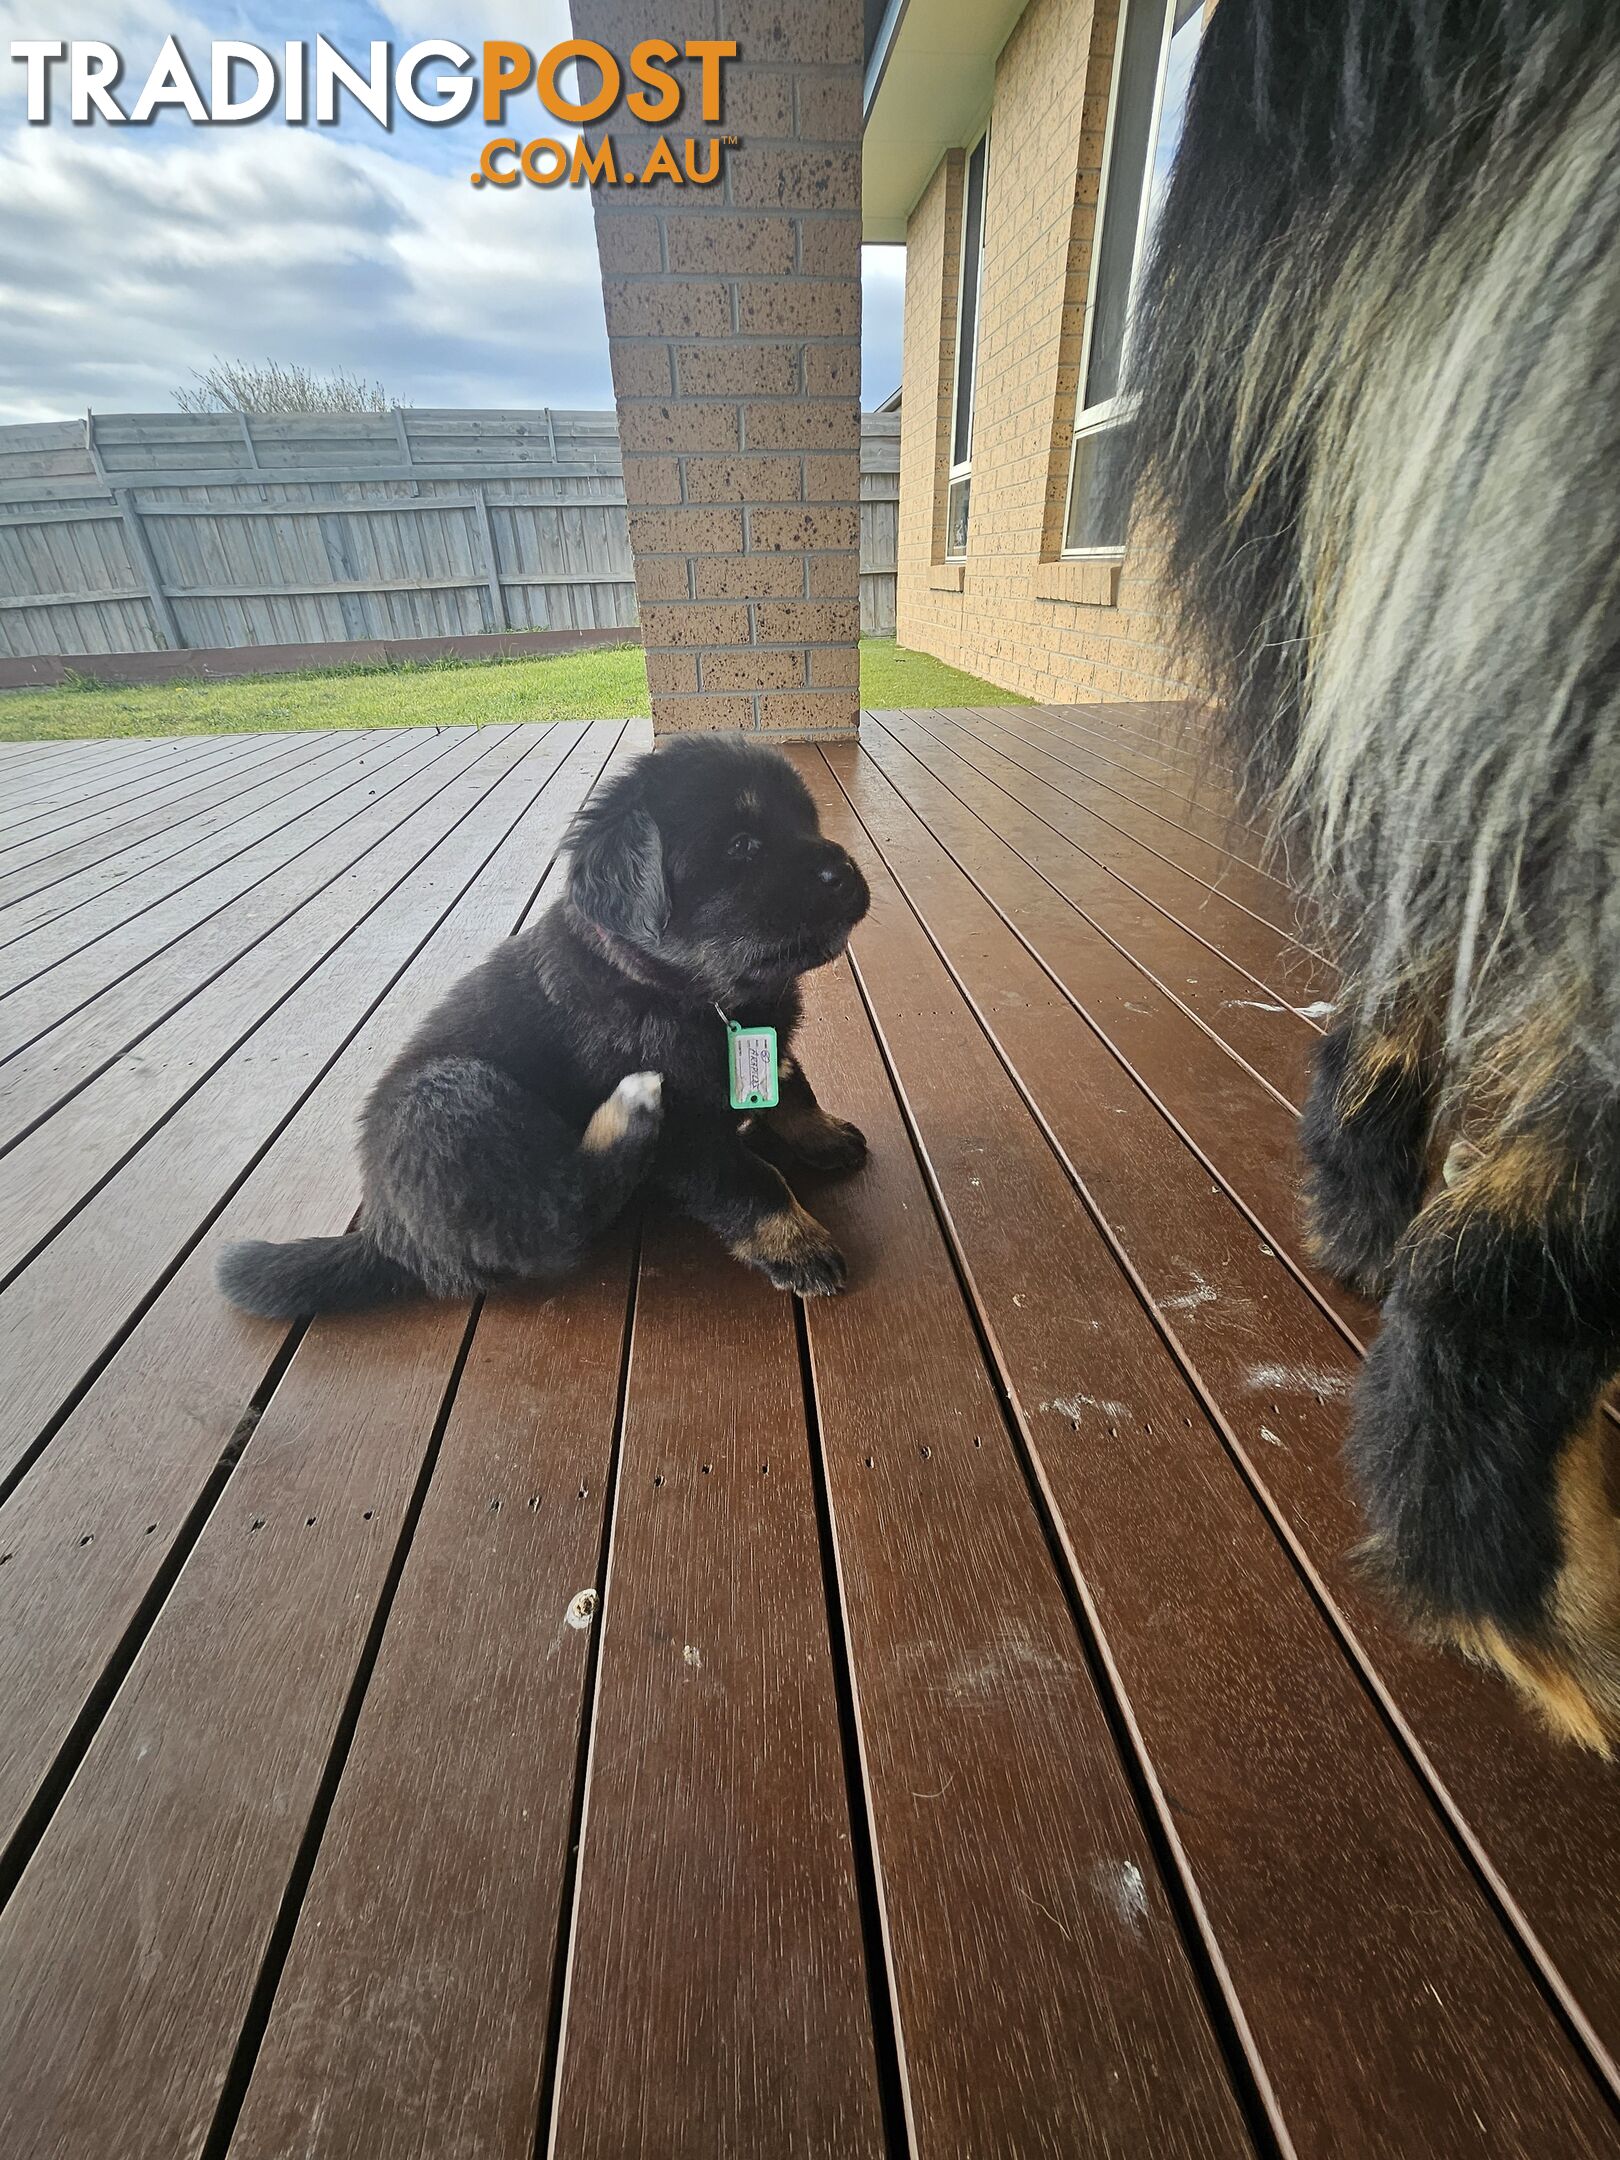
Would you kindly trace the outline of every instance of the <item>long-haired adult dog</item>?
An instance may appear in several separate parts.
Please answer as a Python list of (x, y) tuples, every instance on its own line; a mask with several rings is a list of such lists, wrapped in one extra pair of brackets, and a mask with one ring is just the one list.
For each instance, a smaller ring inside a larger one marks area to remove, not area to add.
[[(376, 1085), (362, 1117), (363, 1208), (357, 1229), (345, 1235), (231, 1245), (220, 1257), (220, 1287), (243, 1309), (272, 1318), (362, 1308), (408, 1295), (467, 1296), (514, 1280), (555, 1278), (569, 1270), (647, 1178), (781, 1288), (807, 1295), (840, 1289), (845, 1265), (829, 1234), (798, 1203), (730, 1102), (727, 1020), (774, 1027), (784, 1054), (800, 1018), (799, 976), (838, 954), (869, 903), (864, 879), (844, 851), (821, 837), (811, 797), (788, 761), (773, 750), (710, 738), (681, 740), (641, 758), (592, 797), (575, 822), (564, 894), (532, 929), (505, 942), (447, 996)], [(751, 1120), (792, 1157), (820, 1169), (852, 1169), (865, 1158), (861, 1133), (822, 1112), (799, 1064), (782, 1056), (779, 1104)]]
[(1267, 799), (1335, 934), (1346, 981), (1305, 1120), (1309, 1201), (1323, 1263), (1388, 1302), (1354, 1407), (1349, 1454), (1372, 1521), (1371, 1553), (1419, 1622), (1509, 1674), (1560, 1731), (1604, 1749), (1620, 1734), (1620, 1554), (1603, 1475), (1601, 1391), (1620, 1363), (1620, 49), (1611, 0), (1219, 0), (1208, 27), (1136, 328), (1138, 503), (1165, 526), (1184, 651), (1195, 653), (1254, 794)]

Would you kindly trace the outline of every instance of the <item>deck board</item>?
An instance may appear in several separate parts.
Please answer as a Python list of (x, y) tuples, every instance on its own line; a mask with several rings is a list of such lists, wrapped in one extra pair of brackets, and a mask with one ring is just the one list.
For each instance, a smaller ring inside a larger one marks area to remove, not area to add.
[[(1153, 1779), (1174, 1804), (1164, 1814), (1281, 2121), (1311, 2149), (1396, 2150), (1405, 2122), (1423, 2120), (1430, 2152), (1469, 2151), (1476, 2115), (1498, 2123), (1506, 2146), (1531, 2150), (1538, 2123), (1558, 2120), (1557, 2142), (1590, 2138), (1603, 2122), (1584, 2074), (1490, 1915), (1320, 1618), (1310, 1591), (1261, 1517), (1208, 1412), (1133, 1293), (1127, 1268), (1159, 1303), (1161, 1325), (1181, 1326), (1182, 1312), (1261, 1302), (1242, 1299), (1230, 1261), (1258, 1250), (1240, 1221), (1228, 1220), (1226, 1251), (1197, 1246), (1193, 1282), (1212, 1296), (1168, 1294), (1188, 1278), (1175, 1197), (1124, 1139), (1095, 1072), (1015, 995), (1007, 1009), (1021, 1024), (1011, 1046), (942, 999), (942, 965), (903, 906), (879, 906), (856, 940), (856, 959), (945, 1204), (1082, 1594)], [(1039, 1102), (1069, 1176), (1032, 1121), (1006, 1116), (998, 1053)], [(1255, 1334), (1274, 1358), (1294, 1358), (1287, 1298), (1274, 1290)], [(935, 935), (954, 951), (975, 898), (967, 885), (935, 915)], [(1519, 2030), (1546, 2085), (1533, 2099), (1498, 2037)], [(1103, 1155), (1123, 1157), (1106, 1189), (1090, 1192), (1082, 1169)], [(1238, 1582), (1248, 1611), (1241, 1629), (1224, 1624)], [(1018, 984), (1016, 948), (992, 958)], [(1260, 1408), (1294, 1438), (1286, 1413), (1270, 1401)]]
[[(1012, 737), (1086, 783), (1099, 795), (1113, 796), (1150, 813), (1159, 823), (1189, 833), (1269, 877), (1274, 875), (1267, 863), (1265, 844), (1229, 811), (1219, 811), (1158, 782), (1140, 779), (1123, 768), (1089, 751), (1073, 738), (1048, 726), (1039, 709), (1018, 712), (1016, 730), (1008, 730)], [(976, 733), (986, 722), (1004, 729), (1005, 717), (1000, 708), (966, 710), (952, 718)]]
[(5, 789), (0, 801), (0, 833), (8, 833), (49, 808), (103, 801), (110, 792), (133, 793), (141, 774), (177, 770), (208, 747), (208, 737), (128, 744), (112, 741), (53, 746), (78, 752), (76, 757), (26, 761), (18, 747), (5, 760)]
[(557, 2094), (543, 2149), (563, 2160), (676, 2151), (698, 2122), (715, 2152), (834, 2152), (862, 2160), (882, 2153), (882, 2116), (865, 1969), (794, 1312), (760, 1277), (731, 1286), (710, 1241), (692, 1226), (653, 1222), (644, 1235), (602, 1613), (601, 1660), (593, 1706), (578, 1884), (572, 1911)]
[(922, 2152), (1092, 2155), (1139, 2146), (1162, 2155), (1230, 2155), (1249, 2145), (1198, 1985), (1010, 1432), (854, 978), (843, 965), (828, 972), (804, 1053), (807, 1072), (867, 1134), (874, 1156), (861, 1178), (818, 1190), (814, 1201), (851, 1260), (852, 1294), (806, 1308), (810, 1358), (893, 1989), (913, 2133)]
[(41, 955), (49, 960), (52, 948), (45, 942), (27, 954), (17, 950), (47, 925), (60, 924), (58, 940), (76, 929), (83, 910), (86, 937), (94, 937), (99, 925), (120, 922), (148, 899), (163, 896), (253, 842), (242, 830), (265, 805), (297, 795), (376, 741), (374, 732), (335, 739), (326, 753), (284, 770), (270, 768), (261, 779), (234, 790), (207, 823), (166, 829), (119, 853), (104, 864), (98, 861), (64, 874), (0, 909), (0, 978), (8, 986), (32, 975)]
[[(239, 2160), (316, 2149), (430, 2159), (461, 2150), (488, 2160), (531, 2160), (544, 2083), (574, 1816), (576, 1772), (592, 1672), (593, 1628), (566, 1624), (577, 1593), (598, 1579), (605, 1513), (612, 1493), (621, 1360), (634, 1253), (628, 1234), (606, 1245), (563, 1299), (519, 1293), (485, 1302), (280, 1982), (229, 2151)], [(420, 2046), (421, 2005), (432, 2004), (435, 2047)]]
[(32, 893), (45, 878), (89, 859), (102, 862), (135, 840), (185, 821), (223, 795), (230, 796), (245, 775), (305, 762), (318, 753), (318, 740), (272, 737), (214, 751), (200, 771), (195, 763), (178, 775), (148, 782), (100, 811), (73, 808), (69, 816), (40, 831), (19, 831), (0, 851), (0, 903)]
[[(230, 829), (101, 891), (55, 911), (42, 906), (32, 918), (24, 906), (10, 912), (0, 942), (0, 1000), (99, 947), (109, 947), (88, 964), (99, 968), (99, 979), (114, 979), (113, 957), (147, 956), (275, 870), (301, 837), (314, 837), (320, 829), (319, 813), (327, 809), (335, 820), (353, 813), (343, 800), (363, 773), (371, 787), (385, 770), (403, 757), (418, 755), (412, 731), (393, 741), (380, 732), (351, 737), (299, 772), (245, 791)], [(269, 844), (289, 835), (283, 849)]]
[[(149, 911), (109, 933), (17, 989), (0, 1004), (0, 1066), (116, 988), (126, 992), (132, 1011), (148, 1014), (185, 1001), (191, 984), (217, 973), (349, 866), (369, 843), (395, 828), (412, 806), (411, 785), (424, 770), (441, 783), (448, 747), (409, 742), (402, 762), (397, 752), (342, 775), (345, 783), (326, 817), (300, 833), (238, 842), (227, 865), (231, 879), (224, 893), (186, 891), (182, 905)], [(100, 1005), (87, 1023), (96, 1040), (105, 1043), (119, 1022)], [(170, 975), (167, 983), (139, 972), (161, 959)]]
[[(969, 2156), (1620, 2153), (1620, 1934), (1615, 1771), (1545, 1742), (1496, 1684), (1409, 1641), (1348, 1562), (1359, 1529), (1336, 1453), (1370, 1312), (1310, 1270), (1293, 1195), (1297, 1115), (1332, 981), (1251, 830), (1227, 819), (1218, 766), (1173, 707), (1002, 708), (867, 716), (862, 744), (793, 751), (833, 831), (867, 867), (875, 909), (811, 996), (803, 1059), (831, 1106), (868, 1130), (873, 1161), (851, 1181), (793, 1180), (851, 1255), (850, 1293), (799, 1311), (655, 1211), (556, 1291), (285, 1329), (232, 1313), (210, 1280), (221, 1238), (341, 1229), (356, 1204), (350, 1130), (364, 1091), (433, 997), (553, 896), (565, 825), (599, 775), (643, 743), (640, 725), (0, 747), (0, 1648), (0, 2059), (0, 2148), (18, 2160), (307, 2155)], [(583, 1588), (602, 1595), (585, 1628), (563, 1618)]]

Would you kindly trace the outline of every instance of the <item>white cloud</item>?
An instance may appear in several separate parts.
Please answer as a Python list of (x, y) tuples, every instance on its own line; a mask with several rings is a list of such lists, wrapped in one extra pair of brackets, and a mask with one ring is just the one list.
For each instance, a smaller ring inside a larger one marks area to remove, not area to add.
[(514, 8), (510, 0), (456, 0), (448, 7), (443, 0), (377, 0), (379, 11), (406, 38), (447, 37), (472, 47), (487, 38), (520, 41), (539, 53), (573, 35), (568, 0), (525, 0), (522, 8)]
[[(203, 54), (212, 35), (185, 5), (168, 6), (160, 0), (89, 0), (82, 6), (65, 7), (62, 0), (43, 5), (37, 0), (0, 0), (0, 120), (18, 119), (25, 109), (26, 81), (24, 66), (10, 59), (11, 42), (36, 39), (96, 39), (112, 44), (126, 62), (126, 76), (142, 82), (167, 35), (174, 34), (193, 61)], [(55, 109), (66, 113), (65, 67), (54, 69)], [(217, 35), (241, 34), (222, 26)]]
[[(315, 19), (273, 18), (226, 0), (195, 0), (206, 20), (161, 0), (0, 0), (0, 421), (170, 407), (174, 390), (214, 356), (278, 359), (375, 376), (412, 404), (606, 405), (612, 401), (588, 194), (583, 189), (471, 188), (467, 177), (485, 130), (476, 115), (458, 127), (378, 129), (363, 115), (334, 130), (290, 129), (273, 118), (245, 128), (197, 128), (170, 114), (151, 127), (28, 127), (23, 120), (23, 72), (5, 54), (12, 38), (94, 36), (115, 44), (137, 86), (170, 31), (200, 69), (213, 36), (244, 36), (267, 46), (320, 29), (356, 57), (371, 36), (450, 36), (474, 48), (485, 36), (519, 37), (539, 51), (571, 33), (566, 0), (527, 0), (515, 24), (509, 0), (339, 0)], [(875, 399), (899, 381), (899, 250), (866, 250), (865, 392)]]
[(903, 246), (873, 245), (862, 248), (863, 312), (862, 360), (862, 394), (864, 403), (875, 406), (901, 383), (902, 321), (906, 256)]
[(473, 190), (464, 171), (434, 173), (353, 141), (263, 126), (240, 131), (185, 131), (133, 154), (115, 131), (22, 130), (0, 147), (0, 197), (9, 207), (0, 235), (0, 418), (66, 417), (85, 408), (159, 409), (212, 355), (277, 358), (377, 375), (402, 399), (419, 404), (601, 404), (608, 400), (606, 349), (588, 201), (578, 191)]

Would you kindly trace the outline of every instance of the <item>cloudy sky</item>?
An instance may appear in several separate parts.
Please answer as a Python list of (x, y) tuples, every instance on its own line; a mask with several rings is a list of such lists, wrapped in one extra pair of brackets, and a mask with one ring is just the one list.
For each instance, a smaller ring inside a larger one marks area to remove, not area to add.
[[(213, 38), (244, 37), (273, 51), (284, 38), (325, 36), (363, 67), (372, 38), (448, 37), (472, 47), (486, 36), (518, 37), (539, 50), (570, 34), (565, 0), (343, 0), (283, 14), (261, 0), (0, 0), (0, 422), (171, 407), (175, 388), (213, 357), (277, 359), (380, 378), (395, 398), (418, 405), (603, 406), (612, 402), (587, 191), (471, 188), (467, 176), (488, 130), (477, 116), (446, 127), (402, 121), (389, 133), (353, 106), (338, 128), (289, 128), (273, 113), (251, 126), (198, 128), (171, 111), (147, 126), (67, 126), (64, 100), (49, 128), (26, 124), (23, 68), (8, 57), (14, 38), (100, 38), (115, 44), (137, 89), (168, 33), (176, 34), (200, 77)], [(866, 250), (865, 396), (875, 402), (899, 382), (900, 250)]]

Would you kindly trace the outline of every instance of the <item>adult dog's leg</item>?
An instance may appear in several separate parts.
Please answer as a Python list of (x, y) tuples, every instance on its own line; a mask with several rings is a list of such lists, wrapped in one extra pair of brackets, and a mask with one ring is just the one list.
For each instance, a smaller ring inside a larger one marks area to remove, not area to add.
[(1422, 1203), (1438, 1074), (1427, 1031), (1416, 1014), (1404, 1025), (1375, 1031), (1343, 1022), (1329, 1031), (1322, 1044), (1300, 1132), (1307, 1165), (1306, 1200), (1308, 1235), (1315, 1256), (1326, 1271), (1368, 1297), (1381, 1296), (1388, 1287), (1397, 1247)]
[(864, 1136), (854, 1124), (830, 1116), (820, 1105), (797, 1059), (783, 1058), (780, 1068), (778, 1104), (756, 1121), (794, 1157), (812, 1169), (827, 1171), (853, 1170), (863, 1163), (868, 1153)]
[(1602, 1388), (1620, 1362), (1620, 1204), (1611, 1145), (1574, 1154), (1548, 1131), (1521, 1130), (1495, 1143), (1422, 1212), (1401, 1250), (1394, 1287), (1355, 1402), (1348, 1453), (1374, 1526), (1368, 1553), (1420, 1625), (1507, 1674), (1555, 1730), (1606, 1753), (1620, 1735), (1620, 1533), (1605, 1492)]
[(720, 1236), (736, 1258), (763, 1271), (776, 1287), (806, 1296), (837, 1292), (846, 1280), (845, 1262), (829, 1232), (797, 1202), (780, 1173), (745, 1146), (733, 1126), (694, 1120), (671, 1133), (659, 1170), (659, 1182), (681, 1211), (706, 1224)]

